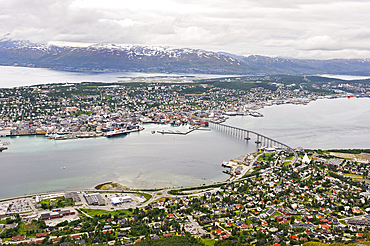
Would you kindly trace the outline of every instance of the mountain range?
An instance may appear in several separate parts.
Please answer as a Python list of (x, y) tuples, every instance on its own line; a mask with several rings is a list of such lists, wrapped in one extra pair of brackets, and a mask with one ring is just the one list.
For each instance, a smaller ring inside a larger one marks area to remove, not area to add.
[(247, 57), (221, 52), (215, 52), (197, 49), (150, 46), (103, 44), (98, 44), (85, 47), (74, 47), (43, 44), (35, 44), (28, 41), (12, 40), (3, 37), (0, 41), (0, 65), (11, 66), (18, 66), (39, 67), (62, 70), (75, 71), (124, 71), (178, 73), (207, 73), (230, 74), (247, 74), (251, 75), (270, 74), (312, 75), (321, 74), (366, 75), (370, 75), (370, 59), (337, 59), (325, 60), (303, 59), (291, 59), (252, 55)]

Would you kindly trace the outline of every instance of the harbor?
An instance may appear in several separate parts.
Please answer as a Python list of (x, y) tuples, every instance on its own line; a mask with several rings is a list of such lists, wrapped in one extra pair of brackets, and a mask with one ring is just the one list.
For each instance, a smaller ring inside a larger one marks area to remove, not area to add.
[[(0, 137), (3, 142), (12, 142), (1, 154), (1, 162), (4, 172), (0, 175), (1, 185), (14, 184), (1, 191), (2, 196), (20, 195), (35, 192), (68, 189), (88, 188), (107, 180), (115, 180), (125, 186), (135, 188), (189, 186), (195, 186), (203, 183), (208, 184), (225, 180), (225, 175), (217, 164), (241, 153), (252, 153), (265, 146), (263, 142), (257, 145), (255, 136), (251, 135), (249, 142), (243, 134), (236, 135), (224, 130), (208, 127), (211, 131), (198, 130), (186, 135), (156, 133), (160, 131), (187, 132), (192, 125), (181, 125), (176, 127), (171, 124), (170, 113), (153, 115), (153, 119), (168, 116), (167, 124), (143, 124), (146, 130), (112, 138), (103, 137), (71, 139), (67, 141), (55, 141), (44, 136), (36, 134), (30, 135)], [(323, 99), (312, 102), (308, 105), (287, 104), (270, 107), (265, 107), (260, 110), (264, 117), (251, 117), (237, 116), (213, 117), (215, 124), (227, 119), (226, 124), (242, 129), (249, 129), (293, 147), (301, 146), (310, 148), (367, 148), (370, 134), (367, 113), (368, 98), (342, 98), (340, 99)], [(103, 115), (91, 115), (91, 125), (103, 126), (101, 132), (121, 126), (121, 122), (113, 117), (108, 118)], [(83, 116), (63, 118), (73, 123)], [(66, 121), (51, 123), (55, 127)], [(132, 117), (126, 121), (141, 119)], [(358, 136), (358, 129), (361, 129), (361, 136)]]
[[(204, 128), (200, 127), (202, 126), (193, 126), (195, 127), (190, 127), (188, 131), (184, 132), (182, 132), (178, 130), (175, 131), (171, 130), (166, 130), (168, 131), (163, 130), (157, 131), (157, 133), (164, 134), (171, 134), (182, 135), (186, 135), (192, 132), (197, 130), (204, 131), (211, 131), (211, 129), (209, 128)], [(203, 124), (204, 125), (207, 125), (207, 127), (208, 127), (208, 124), (208, 122), (203, 122), (205, 123)], [(151, 132), (154, 133), (156, 132)], [(207, 124), (205, 124), (206, 123), (207, 123)]]

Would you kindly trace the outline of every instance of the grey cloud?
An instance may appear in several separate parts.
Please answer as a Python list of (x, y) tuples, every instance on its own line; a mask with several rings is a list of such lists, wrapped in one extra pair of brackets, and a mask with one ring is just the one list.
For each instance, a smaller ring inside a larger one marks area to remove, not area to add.
[(22, 39), (28, 39), (33, 42), (64, 41), (94, 43), (98, 42), (113, 43), (127, 43), (147, 45), (160, 45), (208, 49), (239, 54), (258, 54), (274, 56), (306, 57), (313, 56), (332, 58), (358, 55), (363, 58), (369, 55), (370, 43), (370, 2), (358, 0), (354, 1), (314, 0), (261, 0), (257, 1), (229, 0), (198, 1), (194, 0), (166, 0), (152, 1), (138, 0), (134, 3), (118, 1), (116, 5), (109, 2), (104, 6), (94, 7), (93, 2), (87, 1), (88, 5), (79, 4), (76, 8), (74, 0), (16, 0), (8, 1), (0, 0), (0, 34), (11, 33), (13, 38)]

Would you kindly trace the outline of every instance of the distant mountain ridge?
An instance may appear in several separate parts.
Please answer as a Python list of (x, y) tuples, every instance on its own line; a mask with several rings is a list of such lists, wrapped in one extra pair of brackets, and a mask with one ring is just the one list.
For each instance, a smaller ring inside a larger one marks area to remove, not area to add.
[(28, 41), (11, 40), (6, 37), (0, 40), (0, 65), (12, 65), (49, 68), (53, 69), (75, 71), (121, 71), (179, 73), (207, 73), (230, 74), (289, 74), (293, 75), (332, 74), (361, 75), (370, 75), (370, 59), (342, 59), (320, 60), (275, 58), (263, 56), (252, 55), (247, 57), (239, 56), (223, 52), (215, 52), (197, 49), (150, 46), (103, 44), (98, 44), (85, 47), (74, 47), (38, 44), (34, 44)]

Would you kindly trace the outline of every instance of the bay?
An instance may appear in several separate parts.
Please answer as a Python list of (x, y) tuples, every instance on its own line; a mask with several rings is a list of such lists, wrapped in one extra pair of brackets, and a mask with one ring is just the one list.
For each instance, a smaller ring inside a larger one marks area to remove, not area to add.
[(307, 105), (298, 105), (290, 104), (270, 106), (258, 111), (265, 116), (260, 118), (247, 117), (243, 116), (235, 117), (231, 117), (226, 124), (237, 126), (246, 129), (250, 129), (282, 142), (292, 147), (301, 147), (315, 149), (327, 149), (344, 148), (351, 149), (355, 148), (366, 149), (370, 148), (370, 98), (340, 98), (338, 99), (322, 99), (311, 102)]
[[(223, 168), (219, 165), (224, 161), (258, 150), (253, 138), (249, 141), (241, 140), (214, 129), (210, 131), (196, 131), (185, 136), (179, 135), (172, 135), (152, 134), (151, 131), (164, 130), (168, 129), (185, 131), (189, 128), (185, 126), (175, 128), (164, 125), (146, 124), (144, 131), (117, 138), (79, 139), (71, 140), (50, 140), (40, 136), (28, 136), (2, 139), (11, 142), (10, 148), (0, 154), (0, 187), (0, 198), (4, 197), (50, 191), (92, 188), (96, 184), (108, 181), (114, 181), (133, 188), (148, 188), (189, 186), (212, 183), (225, 180), (229, 177), (222, 173)], [(370, 98), (343, 98), (341, 99), (323, 99), (312, 102), (307, 105), (295, 105), (289, 104), (266, 107), (258, 111), (265, 117), (257, 118), (246, 116), (240, 116), (230, 117), (226, 124), (235, 126), (255, 131), (294, 147), (330, 149), (335, 148), (370, 148)]]
[(164, 130), (168, 129), (185, 131), (189, 128), (185, 126), (175, 128), (163, 125), (145, 124), (145, 130), (138, 133), (131, 133), (125, 136), (112, 138), (81, 139), (67, 140), (50, 140), (41, 136), (4, 137), (2, 140), (11, 142), (9, 149), (0, 153), (0, 198), (41, 192), (93, 188), (97, 184), (108, 181), (113, 181), (134, 188), (154, 188), (188, 186), (207, 184), (225, 180), (229, 177), (222, 172), (221, 162), (258, 150), (254, 143), (247, 143), (240, 139), (234, 138), (216, 131), (195, 131), (185, 136), (181, 135), (172, 135), (152, 134), (151, 131)]
[[(253, 138), (249, 142), (232, 137), (214, 129), (210, 132), (197, 131), (185, 136), (153, 134), (150, 131), (172, 129), (186, 131), (187, 127), (174, 128), (162, 125), (145, 125), (146, 130), (139, 133), (132, 133), (124, 137), (112, 138), (80, 139), (60, 141), (50, 140), (40, 136), (29, 136), (1, 139), (11, 142), (9, 149), (0, 153), (0, 198), (41, 192), (92, 188), (97, 184), (108, 181), (114, 181), (133, 188), (150, 188), (188, 186), (212, 183), (225, 180), (229, 177), (222, 173), (221, 162), (258, 150)], [(259, 118), (244, 116), (230, 117), (226, 124), (255, 131), (294, 147), (331, 149), (332, 148), (370, 148), (370, 98), (365, 98), (321, 99), (306, 105), (293, 105), (289, 104), (267, 107), (259, 110), (265, 117)], [(127, 77), (168, 76), (161, 74), (131, 73), (76, 73), (43, 69), (0, 66), (0, 87), (12, 87), (48, 83), (79, 82), (86, 81), (115, 82)]]
[(9, 88), (21, 86), (27, 86), (43, 84), (62, 83), (99, 82), (111, 83), (116, 82), (130, 82), (131, 78), (144, 77), (142, 78), (157, 77), (186, 77), (186, 81), (189, 77), (198, 78), (216, 78), (229, 77), (234, 75), (203, 74), (174, 74), (152, 73), (126, 72), (76, 72), (60, 71), (43, 68), (13, 67), (15, 66), (0, 66), (0, 88)]

